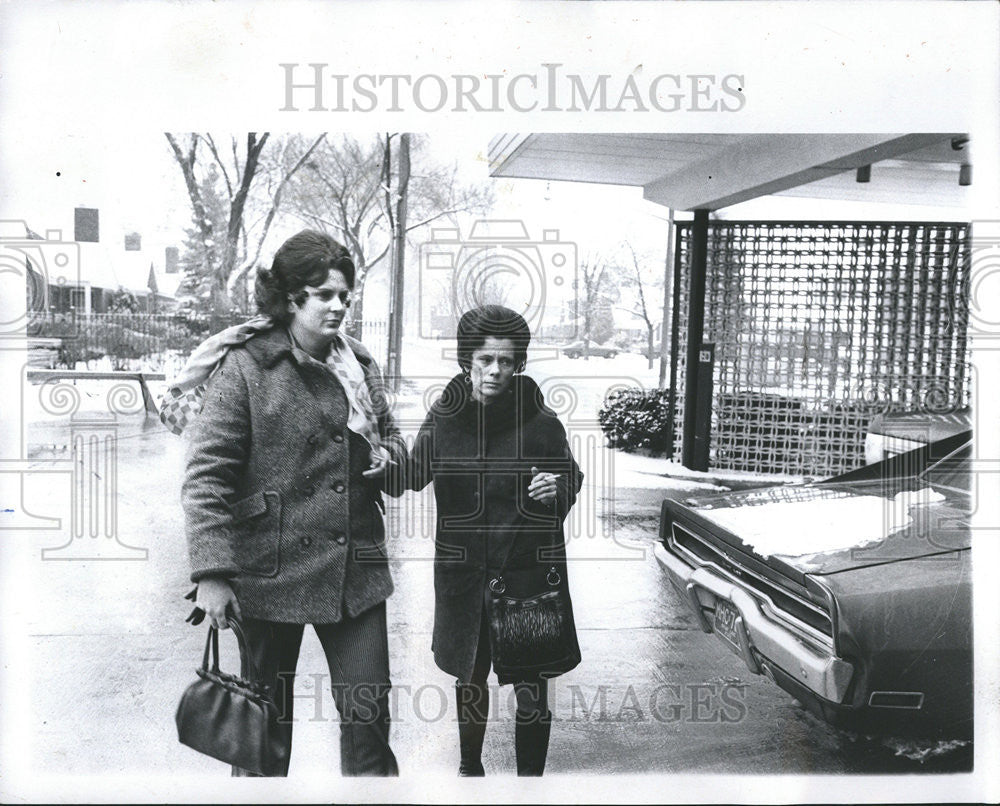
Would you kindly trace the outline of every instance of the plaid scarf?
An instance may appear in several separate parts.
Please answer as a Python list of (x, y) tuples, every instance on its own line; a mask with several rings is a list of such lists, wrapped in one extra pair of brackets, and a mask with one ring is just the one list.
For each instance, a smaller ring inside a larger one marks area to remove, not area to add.
[(182, 370), (171, 382), (161, 401), (159, 412), (161, 422), (174, 434), (181, 435), (190, 422), (202, 409), (206, 383), (231, 348), (243, 344), (255, 335), (275, 327), (272, 318), (265, 316), (257, 316), (242, 324), (230, 327), (210, 337), (197, 347)]
[[(202, 409), (206, 384), (231, 348), (244, 344), (259, 333), (272, 329), (276, 325), (269, 316), (257, 316), (244, 323), (228, 328), (210, 337), (197, 347), (182, 370), (170, 383), (160, 403), (159, 414), (161, 422), (174, 434), (181, 435)], [(374, 452), (382, 453), (377, 420), (363, 370), (347, 341), (338, 335), (334, 341), (324, 364), (343, 386), (350, 409), (347, 427), (367, 440)], [(293, 346), (299, 357), (315, 361), (292, 340)]]
[(364, 372), (353, 351), (344, 338), (338, 334), (332, 342), (326, 359), (321, 362), (311, 356), (298, 345), (294, 337), (290, 333), (294, 351), (298, 352), (298, 360), (321, 364), (337, 378), (343, 387), (350, 409), (347, 425), (348, 429), (362, 436), (370, 444), (373, 462), (377, 453), (388, 459), (388, 453), (383, 451), (371, 395)]

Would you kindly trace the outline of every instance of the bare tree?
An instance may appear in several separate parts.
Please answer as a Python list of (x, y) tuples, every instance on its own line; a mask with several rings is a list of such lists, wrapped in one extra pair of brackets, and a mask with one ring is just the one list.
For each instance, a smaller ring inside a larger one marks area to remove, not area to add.
[[(182, 172), (193, 213), (194, 234), (199, 243), (199, 266), (195, 267), (205, 275), (212, 312), (220, 317), (231, 309), (230, 279), (235, 277), (241, 291), (238, 301), (246, 308), (246, 278), (259, 256), (289, 181), (326, 136), (322, 134), (288, 167), (281, 158), (270, 160), (265, 157), (265, 147), (270, 139), (270, 133), (249, 132), (244, 139), (230, 135), (227, 152), (221, 148), (211, 133), (194, 133), (178, 136), (165, 132), (171, 151)], [(224, 208), (219, 215), (212, 215), (211, 196), (219, 184), (224, 188)], [(248, 224), (248, 215), (256, 208), (263, 210), (258, 222)], [(283, 138), (278, 141), (278, 151), (283, 155), (287, 149), (287, 141)]]
[(493, 305), (506, 306), (510, 298), (511, 286), (494, 273), (484, 276), (476, 282), (474, 291), (476, 306)]
[(492, 266), (487, 263), (470, 267), (460, 267), (451, 275), (438, 281), (439, 298), (447, 301), (444, 306), (456, 321), (465, 312), (472, 308), (488, 305), (508, 305), (511, 295), (511, 275), (499, 272)]
[(583, 258), (579, 263), (576, 284), (577, 301), (579, 314), (583, 321), (584, 359), (589, 358), (589, 346), (591, 341), (602, 342), (607, 340), (612, 334), (614, 330), (612, 307), (619, 297), (617, 288), (612, 279), (616, 268), (601, 253), (593, 253)]
[(302, 152), (299, 137), (284, 137), (280, 139), (280, 147), (272, 150), (271, 160), (262, 161), (263, 169), (259, 173), (259, 181), (262, 186), (261, 201), (263, 202), (256, 218), (244, 227), (244, 238), (247, 232), (254, 232), (256, 244), (251, 249), (244, 244), (244, 260), (234, 274), (230, 287), (245, 312), (249, 307), (249, 282), (253, 269), (258, 263), (270, 229), (282, 205), (285, 192), (294, 177), (307, 162), (315, 151), (325, 139), (324, 133), (310, 140)]
[(636, 293), (638, 305), (637, 311), (647, 328), (647, 349), (648, 369), (654, 366), (654, 355), (659, 352), (654, 348), (655, 332), (659, 319), (657, 315), (660, 311), (657, 307), (658, 299), (662, 296), (663, 276), (661, 267), (651, 260), (639, 257), (630, 242), (624, 242), (622, 248), (626, 256), (622, 274), (622, 285)]
[[(345, 135), (336, 139), (329, 138), (310, 158), (289, 189), (289, 211), (309, 225), (330, 231), (342, 240), (351, 253), (356, 269), (355, 293), (348, 326), (353, 335), (360, 336), (364, 315), (364, 287), (369, 274), (390, 252), (399, 197), (398, 168), (391, 159), (391, 142), (400, 135), (390, 134), (361, 141)], [(426, 141), (412, 135), (410, 153), (411, 168), (407, 188), (407, 215), (405, 229), (407, 235), (439, 219), (463, 212), (482, 212), (493, 203), (488, 188), (465, 185), (458, 181), (456, 167), (433, 164), (426, 152)]]

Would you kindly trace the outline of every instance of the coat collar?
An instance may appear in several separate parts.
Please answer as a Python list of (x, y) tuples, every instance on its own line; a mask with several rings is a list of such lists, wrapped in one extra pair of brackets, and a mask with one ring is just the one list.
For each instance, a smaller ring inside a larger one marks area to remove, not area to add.
[[(258, 364), (267, 369), (272, 368), (286, 356), (294, 358), (291, 338), (286, 328), (279, 326), (272, 329), (259, 333), (246, 342), (245, 347), (250, 354)], [(373, 364), (374, 360), (369, 351), (358, 341), (345, 334), (340, 335), (352, 350), (359, 362), (366, 369)]]
[(515, 375), (511, 388), (503, 398), (485, 407), (473, 399), (463, 374), (454, 376), (431, 407), (432, 415), (441, 418), (451, 418), (456, 425), (466, 430), (475, 430), (484, 426), (490, 431), (502, 431), (522, 426), (541, 414), (555, 416), (554, 412), (545, 404), (542, 391), (531, 377), (524, 375)]

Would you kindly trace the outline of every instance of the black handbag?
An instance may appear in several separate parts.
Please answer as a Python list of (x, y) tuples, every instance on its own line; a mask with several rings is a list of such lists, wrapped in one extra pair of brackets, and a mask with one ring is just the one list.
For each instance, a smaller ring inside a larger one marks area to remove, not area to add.
[[(181, 743), (209, 756), (263, 776), (286, 776), (288, 770), (291, 740), (291, 723), (279, 721), (280, 713), (267, 686), (260, 682), (260, 675), (250, 657), (244, 634), (237, 620), (229, 616), (228, 622), (239, 643), (241, 662), (241, 677), (219, 671), (218, 631), (213, 627), (209, 628), (202, 665), (196, 672), (199, 678), (185, 690), (176, 713), (177, 735)], [(209, 667), (210, 650), (213, 664)]]
[(522, 569), (505, 569), (511, 553), (509, 549), (500, 573), (488, 582), (487, 614), (489, 626), (493, 666), (498, 676), (527, 678), (556, 676), (577, 667), (581, 659), (567, 582), (558, 565), (543, 565)]

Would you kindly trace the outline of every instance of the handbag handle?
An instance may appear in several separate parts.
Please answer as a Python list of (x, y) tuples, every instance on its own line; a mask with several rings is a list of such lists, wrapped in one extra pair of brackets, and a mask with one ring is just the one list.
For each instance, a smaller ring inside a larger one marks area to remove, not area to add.
[[(229, 614), (227, 621), (238, 641), (241, 664), (241, 677), (254, 683), (261, 682), (260, 673), (250, 654), (245, 635), (238, 619)], [(213, 626), (209, 626), (203, 658), (202, 670), (220, 673), (219, 658), (218, 630)], [(211, 653), (211, 667), (208, 666)]]
[[(488, 582), (488, 587), (490, 591), (496, 594), (501, 594), (505, 592), (506, 586), (503, 579), (503, 575), (506, 570), (507, 564), (513, 551), (514, 546), (517, 541), (518, 534), (515, 534), (510, 543), (499, 570), (493, 579)], [(551, 587), (556, 587), (562, 579), (555, 565), (553, 565), (546, 576), (546, 580)]]

